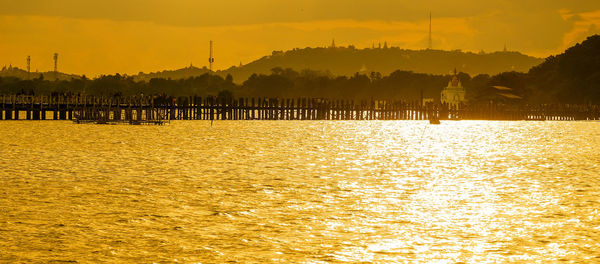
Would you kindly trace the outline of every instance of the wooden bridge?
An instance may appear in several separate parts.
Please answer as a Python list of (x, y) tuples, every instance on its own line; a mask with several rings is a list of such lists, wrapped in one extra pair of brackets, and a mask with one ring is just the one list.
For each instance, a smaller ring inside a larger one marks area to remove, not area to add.
[(90, 121), (151, 123), (158, 120), (425, 120), (437, 117), (442, 120), (600, 120), (600, 107), (596, 105), (573, 105), (563, 104), (541, 105), (508, 105), (491, 103), (475, 105), (422, 104), (418, 101), (386, 100), (337, 100), (318, 98), (250, 98), (180, 97), (139, 96), (123, 97), (73, 96), (45, 96), (1, 95), (0, 100), (0, 120), (76, 120), (80, 122)]

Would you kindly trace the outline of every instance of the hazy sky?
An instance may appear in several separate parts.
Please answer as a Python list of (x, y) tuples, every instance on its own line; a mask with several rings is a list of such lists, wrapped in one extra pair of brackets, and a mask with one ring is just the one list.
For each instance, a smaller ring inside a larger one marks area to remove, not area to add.
[(427, 48), (428, 22), (429, 11), (433, 14), (433, 46), (437, 49), (459, 49), (473, 51), (500, 51), (505, 44), (509, 49), (540, 57), (560, 53), (566, 48), (590, 35), (600, 33), (600, 0), (577, 1), (525, 0), (458, 0), (452, 1), (430, 0), (306, 0), (302, 1), (290, 0), (169, 0), (0, 0), (0, 65), (9, 64), (25, 69), (27, 55), (32, 56), (32, 70), (47, 71), (53, 69), (52, 53), (59, 52), (59, 71), (71, 73), (86, 74), (92, 77), (101, 74), (145, 72), (181, 68), (192, 63), (196, 66), (207, 65), (209, 39), (215, 42), (215, 69), (222, 69), (252, 61), (277, 50), (330, 45), (333, 38), (338, 45), (354, 45), (358, 48), (369, 47), (374, 43), (387, 41), (389, 45), (412, 49)]

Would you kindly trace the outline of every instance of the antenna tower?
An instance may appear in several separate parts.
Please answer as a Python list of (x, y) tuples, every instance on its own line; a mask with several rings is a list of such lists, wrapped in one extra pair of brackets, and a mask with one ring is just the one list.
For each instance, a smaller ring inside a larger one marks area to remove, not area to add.
[(30, 56), (27, 56), (27, 78), (29, 81), (30, 77), (30, 66), (31, 60)]
[(429, 32), (428, 45), (428, 49), (432, 49), (432, 22), (431, 13), (430, 11)]
[(212, 64), (214, 63), (213, 50), (213, 42), (211, 39), (210, 43), (210, 47), (209, 60), (208, 58), (209, 64), (209, 69), (212, 73)]

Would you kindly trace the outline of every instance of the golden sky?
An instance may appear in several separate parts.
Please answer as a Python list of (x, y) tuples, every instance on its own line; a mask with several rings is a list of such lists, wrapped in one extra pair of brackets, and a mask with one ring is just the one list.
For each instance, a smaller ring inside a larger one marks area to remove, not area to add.
[(209, 40), (215, 43), (215, 69), (225, 69), (233, 65), (245, 64), (277, 50), (309, 47), (326, 46), (334, 39), (337, 45), (354, 45), (358, 48), (370, 47), (374, 43), (387, 41), (388, 45), (411, 49), (427, 48), (428, 22), (429, 11), (433, 14), (433, 45), (435, 49), (478, 51), (500, 51), (505, 44), (509, 49), (540, 57), (556, 54), (591, 35), (600, 33), (600, 1), (596, 0), (514, 0), (457, 0), (453, 1), (431, 0), (303, 0), (217, 0), (213, 1), (195, 0), (0, 0), (0, 63), (25, 68), (28, 54), (32, 59), (32, 70), (47, 71), (53, 68), (52, 53), (59, 52), (59, 70), (68, 73), (85, 74), (92, 77), (102, 74), (146, 72), (182, 68), (192, 63), (199, 67), (207, 65)]

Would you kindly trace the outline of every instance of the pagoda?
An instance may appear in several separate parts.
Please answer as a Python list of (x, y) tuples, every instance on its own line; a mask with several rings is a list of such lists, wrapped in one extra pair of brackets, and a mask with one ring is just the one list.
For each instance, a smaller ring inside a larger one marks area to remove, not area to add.
[(466, 102), (465, 97), (466, 91), (458, 77), (456, 69), (455, 68), (454, 74), (446, 87), (442, 89), (441, 96), (441, 102), (446, 103), (452, 105), (458, 105)]

